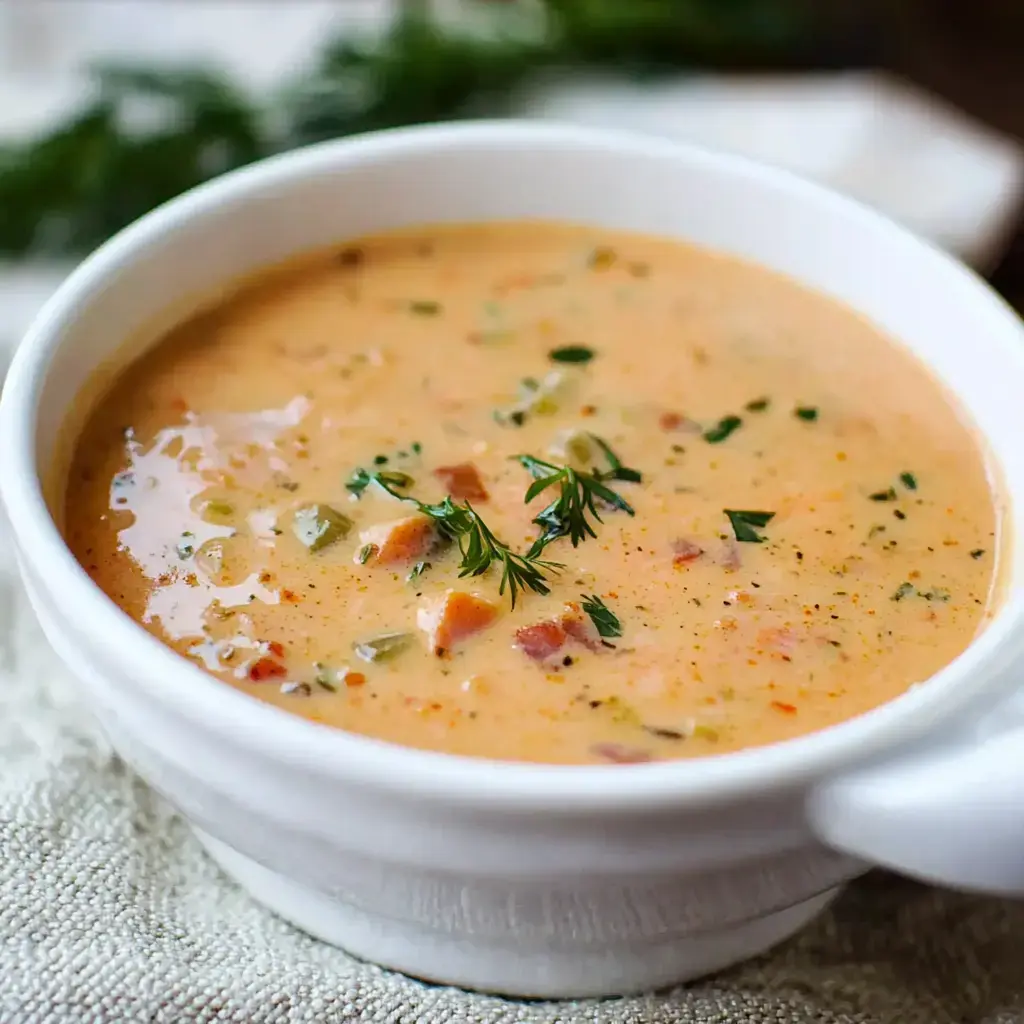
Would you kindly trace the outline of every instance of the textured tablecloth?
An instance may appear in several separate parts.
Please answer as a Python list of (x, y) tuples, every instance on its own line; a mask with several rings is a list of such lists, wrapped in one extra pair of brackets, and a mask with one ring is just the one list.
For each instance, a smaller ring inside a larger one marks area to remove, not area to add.
[(381, 1024), (613, 1024), (1005, 1024), (1024, 1020), (1024, 904), (947, 894), (879, 874), (855, 884), (817, 924), (767, 957), (687, 988), (646, 998), (557, 1004), (507, 1001), (422, 984), (365, 964), (305, 936), (256, 906), (207, 859), (185, 825), (111, 754), (78, 700), (74, 686), (45, 644), (13, 572), (5, 528), (0, 520), (0, 1024), (118, 1024), (226, 1021), (235, 1024), (301, 1024), (365, 1021)]

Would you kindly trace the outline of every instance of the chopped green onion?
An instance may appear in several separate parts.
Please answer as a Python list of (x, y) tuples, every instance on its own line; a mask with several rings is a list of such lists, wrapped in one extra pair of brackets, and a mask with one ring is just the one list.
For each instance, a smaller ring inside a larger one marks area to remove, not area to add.
[(305, 506), (295, 511), (292, 526), (293, 532), (300, 542), (311, 552), (316, 552), (346, 537), (354, 525), (350, 519), (327, 504)]
[(382, 634), (364, 641), (353, 643), (353, 649), (357, 656), (370, 663), (389, 660), (408, 648), (412, 641), (412, 634), (405, 632), (395, 632)]

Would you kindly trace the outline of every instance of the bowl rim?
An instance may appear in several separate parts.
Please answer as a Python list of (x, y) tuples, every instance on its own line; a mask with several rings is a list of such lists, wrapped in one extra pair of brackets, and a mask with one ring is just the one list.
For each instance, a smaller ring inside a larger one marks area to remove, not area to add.
[(326, 142), (281, 154), (213, 179), (155, 209), (109, 239), (75, 269), (38, 314), (12, 359), (0, 401), (0, 499), (6, 508), (25, 572), (28, 564), (63, 606), (89, 622), (89, 639), (108, 663), (145, 662), (149, 668), (134, 681), (147, 695), (197, 727), (219, 735), (253, 753), (345, 784), (452, 805), (510, 811), (547, 811), (567, 815), (612, 810), (637, 812), (661, 807), (708, 805), (782, 789), (809, 786), (826, 775), (921, 739), (939, 723), (957, 717), (1001, 679), (992, 666), (1007, 649), (1024, 648), (1024, 600), (1011, 590), (990, 623), (962, 654), (921, 685), (875, 709), (822, 730), (779, 743), (710, 757), (625, 766), (540, 764), (500, 761), (422, 750), (348, 732), (305, 719), (224, 684), (159, 641), (109, 599), (73, 557), (48, 510), (35, 457), (37, 399), (63, 338), (73, 339), (76, 310), (89, 295), (177, 225), (214, 208), (330, 171), (335, 174), (368, 163), (463, 147), (575, 147), (592, 154), (608, 148), (636, 156), (672, 159), (736, 179), (739, 187), (762, 185), (784, 190), (805, 204), (871, 227), (910, 248), (946, 286), (961, 289), (1024, 370), (1024, 326), (1014, 311), (970, 269), (874, 210), (791, 173), (744, 158), (634, 132), (525, 121), (466, 121), (392, 129)]

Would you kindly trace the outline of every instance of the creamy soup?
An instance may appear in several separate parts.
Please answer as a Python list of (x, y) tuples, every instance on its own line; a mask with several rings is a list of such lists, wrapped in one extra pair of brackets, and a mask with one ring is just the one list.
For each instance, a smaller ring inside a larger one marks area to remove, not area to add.
[(986, 622), (996, 563), (997, 515), (980, 447), (939, 385), (913, 358), (853, 312), (764, 269), (671, 241), (549, 223), (432, 228), (364, 240), (271, 270), (171, 332), (124, 373), (91, 415), (72, 462), (66, 500), (66, 539), (94, 581), (127, 613), (185, 658), (246, 693), (318, 722), (412, 746), (490, 758), (569, 763), (627, 763), (710, 755), (786, 739), (839, 722), (895, 697), (957, 657)]

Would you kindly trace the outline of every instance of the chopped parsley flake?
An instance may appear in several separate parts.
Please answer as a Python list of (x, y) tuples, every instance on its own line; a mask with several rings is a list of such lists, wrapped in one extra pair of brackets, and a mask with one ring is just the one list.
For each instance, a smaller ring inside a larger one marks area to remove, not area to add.
[(719, 443), (725, 440), (737, 429), (742, 425), (742, 419), (734, 415), (729, 415), (724, 417), (714, 426), (704, 431), (703, 436), (708, 443)]
[(593, 622), (595, 627), (602, 638), (622, 637), (622, 627), (619, 619), (605, 604), (598, 595), (582, 595), (582, 608), (586, 612)]
[(869, 497), (871, 501), (880, 502), (896, 501), (897, 496), (895, 490), (890, 487), (890, 488), (872, 493)]
[(819, 413), (817, 407), (803, 406), (797, 406), (794, 411), (794, 415), (801, 420), (808, 422), (813, 422), (817, 420)]
[(912, 473), (906, 471), (900, 474), (900, 480), (907, 489), (913, 491), (917, 490), (917, 481), (915, 475)]
[(417, 580), (425, 572), (431, 568), (431, 563), (428, 561), (418, 561), (409, 573), (406, 579), (410, 582)]
[(576, 364), (584, 364), (589, 362), (593, 359), (595, 354), (593, 350), (585, 346), (572, 345), (554, 349), (549, 352), (549, 357), (553, 362)]
[(750, 412), (762, 412), (768, 409), (770, 403), (770, 399), (766, 397), (762, 397), (746, 403), (745, 409)]
[(756, 531), (765, 527), (775, 516), (775, 512), (733, 510), (725, 509), (724, 514), (729, 518), (736, 541), (750, 543), (762, 543), (764, 538)]
[(414, 300), (409, 303), (409, 311), (416, 315), (423, 316), (438, 316), (442, 311), (442, 307), (439, 302), (431, 300)]

